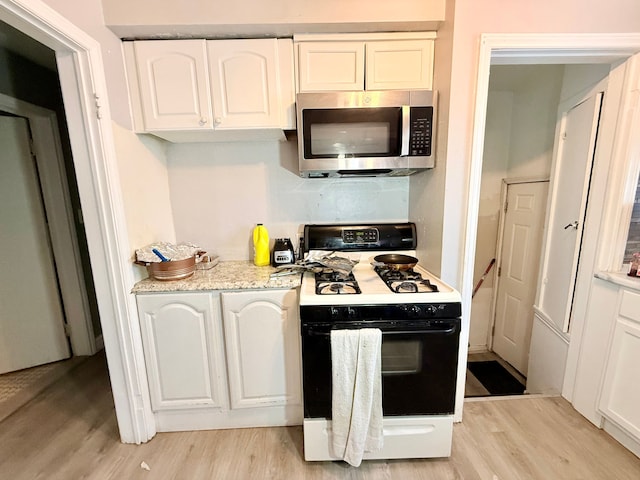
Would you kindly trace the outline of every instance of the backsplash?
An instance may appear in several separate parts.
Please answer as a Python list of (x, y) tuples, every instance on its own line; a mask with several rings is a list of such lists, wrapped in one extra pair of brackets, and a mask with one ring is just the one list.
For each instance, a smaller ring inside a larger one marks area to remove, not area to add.
[(224, 260), (246, 260), (252, 258), (251, 232), (256, 223), (262, 223), (268, 228), (271, 239), (289, 236), (296, 247), (300, 228), (304, 223), (383, 222), (407, 221), (409, 178), (303, 179), (297, 175), (297, 153), (295, 140), (283, 142), (170, 144), (167, 153), (171, 201), (177, 241), (191, 241)]

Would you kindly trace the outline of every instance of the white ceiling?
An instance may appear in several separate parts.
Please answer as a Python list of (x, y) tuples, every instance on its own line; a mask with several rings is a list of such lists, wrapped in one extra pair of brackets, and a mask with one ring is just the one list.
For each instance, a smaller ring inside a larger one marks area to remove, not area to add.
[(26, 35), (7, 24), (0, 21), (0, 47), (26, 58), (31, 61), (52, 71), (57, 71), (55, 52), (49, 48)]

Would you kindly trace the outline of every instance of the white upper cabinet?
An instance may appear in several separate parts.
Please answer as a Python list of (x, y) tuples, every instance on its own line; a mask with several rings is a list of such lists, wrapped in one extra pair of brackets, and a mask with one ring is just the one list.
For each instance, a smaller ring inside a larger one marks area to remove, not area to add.
[(206, 41), (202, 40), (182, 40), (180, 41), (139, 41), (132, 44), (135, 54), (135, 71), (129, 74), (137, 74), (142, 118), (145, 130), (186, 129), (201, 129), (212, 128), (211, 121), (212, 116), (207, 65)]
[(297, 92), (411, 89), (432, 89), (434, 44), (435, 34), (427, 32), (412, 33), (358, 34), (314, 35), (298, 35), (293, 38), (296, 50)]
[(277, 44), (274, 39), (264, 39), (260, 40), (224, 40), (207, 42), (212, 93), (214, 109), (214, 128), (237, 128), (278, 127), (280, 123), (278, 81), (278, 53)]
[(401, 41), (390, 41), (368, 42), (366, 46), (366, 59), (365, 90), (410, 89), (432, 89), (434, 40), (403, 40)]
[[(295, 111), (293, 79), (293, 49), (291, 39), (198, 40), (152, 40), (125, 42), (124, 46), (135, 131), (152, 133), (172, 141), (199, 141), (216, 140), (206, 132), (250, 129), (295, 129)], [(227, 136), (224, 140), (249, 139), (246, 135), (235, 138)]]
[(305, 42), (298, 45), (298, 68), (299, 92), (342, 90), (364, 90), (364, 42)]

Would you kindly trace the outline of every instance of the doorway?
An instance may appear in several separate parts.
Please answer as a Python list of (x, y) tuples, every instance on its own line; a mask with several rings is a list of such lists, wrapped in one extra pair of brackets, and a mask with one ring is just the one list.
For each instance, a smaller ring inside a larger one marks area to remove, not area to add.
[[(28, 150), (33, 168), (34, 181), (40, 190), (30, 195), (41, 205), (45, 236), (31, 249), (35, 252), (50, 252), (55, 272), (39, 278), (52, 277), (56, 283), (55, 291), (61, 302), (66, 333), (74, 355), (91, 355), (101, 347), (101, 329), (93, 280), (71, 152), (54, 52), (8, 25), (0, 21), (0, 64), (2, 71), (0, 78), (0, 110), (25, 120), (30, 138)], [(29, 262), (30, 257), (9, 251), (8, 259), (12, 254)], [(25, 231), (20, 231), (25, 243), (31, 240)], [(42, 300), (30, 295), (31, 304)], [(39, 330), (32, 327), (31, 334), (35, 338)], [(22, 282), (20, 287), (23, 291), (30, 282)], [(17, 348), (12, 339), (2, 338)], [(20, 248), (20, 243), (13, 245), (13, 250)], [(45, 315), (34, 315), (41, 318)]]
[(0, 19), (55, 51), (69, 129), (70, 142), (84, 215), (84, 222), (104, 341), (120, 436), (124, 443), (140, 443), (149, 440), (156, 432), (146, 387), (146, 375), (140, 335), (128, 322), (135, 317), (135, 304), (128, 290), (134, 282), (130, 263), (125, 218), (116, 165), (115, 149), (104, 67), (99, 43), (53, 9), (39, 0), (0, 0)]
[(3, 147), (2, 174), (0, 178), (0, 222), (2, 229), (0, 236), (0, 269), (6, 273), (0, 283), (0, 327), (2, 347), (0, 351), (0, 374), (11, 372), (68, 358), (71, 353), (65, 330), (64, 310), (59, 293), (59, 286), (50, 242), (46, 216), (36, 164), (32, 159), (30, 125), (27, 118), (0, 113), (0, 143)]
[[(562, 395), (572, 402), (577, 372), (582, 359), (580, 355), (585, 326), (584, 321), (591, 281), (598, 268), (618, 268), (610, 261), (618, 256), (614, 253), (597, 252), (599, 243), (617, 240), (620, 235), (618, 231), (598, 232), (605, 213), (605, 203), (618, 198), (606, 189), (607, 184), (620, 184), (619, 176), (608, 178), (612, 168), (617, 176), (630, 163), (625, 148), (630, 148), (633, 143), (627, 133), (630, 123), (628, 116), (623, 118), (621, 124), (616, 122), (622, 109), (627, 109), (638, 66), (636, 53), (640, 50), (640, 38), (636, 35), (624, 35), (624, 41), (608, 42), (611, 38), (607, 35), (531, 35), (526, 37), (516, 34), (482, 34), (475, 104), (475, 110), (470, 168), (470, 199), (466, 227), (465, 264), (469, 265), (475, 256), (475, 248), (482, 173), (484, 140), (488, 100), (490, 71), (493, 65), (552, 64), (564, 63), (575, 68), (601, 66), (608, 70), (609, 101), (604, 101), (599, 136), (602, 140), (596, 150), (590, 197), (591, 206), (588, 210), (584, 226), (590, 234), (585, 235), (582, 247), (583, 254), (576, 284), (574, 304), (574, 318), (569, 336), (558, 335), (549, 329), (536, 332), (535, 322), (532, 337), (531, 358), (546, 359), (550, 362), (538, 370), (556, 385), (560, 385)], [(473, 279), (470, 274), (464, 274), (463, 297), (469, 298), (473, 287)], [(622, 147), (614, 148), (618, 139)]]
[[(517, 183), (528, 177), (549, 178), (558, 155), (561, 115), (565, 104), (575, 91), (589, 90), (595, 84), (605, 83), (611, 67), (607, 64), (577, 65), (567, 64), (492, 65), (490, 69), (479, 210), (476, 243), (475, 282), (489, 259), (500, 256), (501, 226), (499, 222), (503, 213), (498, 184), (506, 180)], [(512, 294), (504, 298), (505, 291), (498, 287), (498, 274), (502, 271), (503, 275), (499, 280), (505, 280), (504, 257), (498, 261), (496, 270), (474, 298), (472, 303), (469, 355), (487, 351), (501, 355), (500, 359), (527, 378), (529, 367), (529, 343), (534, 315), (534, 299), (538, 286), (537, 276), (541, 265), (539, 260), (527, 255), (528, 274), (520, 282), (528, 289), (530, 299), (523, 314), (517, 313), (522, 306)], [(522, 325), (513, 321), (516, 316), (521, 316)], [(553, 204), (549, 204), (551, 211), (542, 216), (553, 215)], [(560, 393), (561, 385), (556, 385), (555, 393)], [(570, 195), (575, 195), (575, 188), (570, 188)], [(535, 257), (542, 258), (538, 249)], [(524, 260), (517, 265), (525, 267)], [(556, 371), (565, 369), (556, 365)]]

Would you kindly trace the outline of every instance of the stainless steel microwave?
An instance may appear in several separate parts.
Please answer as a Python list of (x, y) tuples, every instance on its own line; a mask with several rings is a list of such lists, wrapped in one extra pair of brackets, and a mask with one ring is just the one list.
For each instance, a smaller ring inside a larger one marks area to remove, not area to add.
[(434, 167), (434, 120), (435, 92), (430, 90), (335, 92), (297, 93), (297, 111), (299, 168), (301, 177), (318, 178), (354, 176), (403, 176)]

